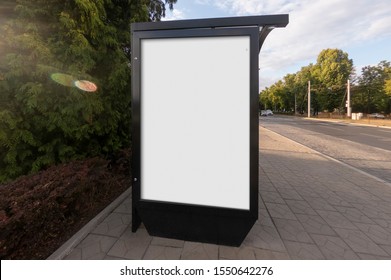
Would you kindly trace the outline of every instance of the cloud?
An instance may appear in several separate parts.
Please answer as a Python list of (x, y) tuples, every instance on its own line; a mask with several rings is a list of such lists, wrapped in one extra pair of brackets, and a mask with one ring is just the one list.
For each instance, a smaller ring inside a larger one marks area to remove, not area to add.
[(263, 46), (260, 57), (261, 73), (268, 75), (277, 75), (274, 73), (281, 73), (294, 66), (301, 63), (303, 67), (311, 61), (315, 62), (317, 56), (323, 48), (337, 48), (344, 49), (369, 40), (377, 40), (382, 38), (391, 37), (391, 6), (388, 1), (380, 0), (311, 0), (276, 0), (270, 1), (248, 0), (217, 0), (213, 2), (216, 7), (232, 15), (238, 16), (289, 13), (290, 17), (290, 22), (286, 28), (276, 29), (270, 33)]
[(272, 56), (276, 56), (278, 51), (278, 56), (283, 58), (287, 64), (293, 63), (297, 60), (303, 60), (315, 57), (323, 48), (343, 48), (368, 40), (374, 39), (380, 36), (389, 36), (391, 33), (391, 5), (384, 5), (383, 1), (374, 0), (370, 2), (365, 0), (349, 0), (339, 1), (335, 0), (331, 1), (304, 1), (305, 5), (299, 9), (293, 10), (290, 16), (290, 22), (285, 30), (274, 30), (271, 35), (265, 43), (265, 47), (270, 48)]
[(267, 1), (251, 0), (214, 0), (214, 5), (223, 10), (232, 14), (239, 15), (248, 15), (278, 13), (287, 13), (293, 10), (301, 1), (278, 0), (270, 1), (272, 0)]
[(161, 21), (178, 20), (185, 19), (186, 17), (185, 12), (182, 10), (181, 10), (174, 8), (174, 10), (172, 11), (167, 10), (166, 13), (166, 17), (161, 19), (163, 20)]
[(211, 4), (211, 0), (195, 0), (195, 3), (201, 5), (207, 5)]

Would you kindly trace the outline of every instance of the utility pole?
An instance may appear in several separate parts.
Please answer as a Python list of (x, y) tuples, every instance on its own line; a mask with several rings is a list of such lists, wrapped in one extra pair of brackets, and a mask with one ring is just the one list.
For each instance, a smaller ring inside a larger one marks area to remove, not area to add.
[(308, 81), (308, 118), (312, 117), (311, 116), (311, 94), (310, 92), (311, 88), (310, 81)]
[(294, 114), (296, 117), (297, 113), (297, 104), (296, 91), (295, 94), (295, 100), (294, 98), (295, 103), (294, 107), (295, 111), (294, 109), (295, 113)]
[(350, 81), (348, 78), (347, 85), (347, 117), (350, 118), (351, 116), (351, 108), (352, 110), (351, 106), (350, 91)]

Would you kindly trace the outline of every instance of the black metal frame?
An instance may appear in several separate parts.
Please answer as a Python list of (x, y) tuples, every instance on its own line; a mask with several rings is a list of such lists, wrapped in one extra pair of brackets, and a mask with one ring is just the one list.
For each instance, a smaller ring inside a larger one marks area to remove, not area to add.
[(191, 29), (212, 28), (238, 27), (249, 26), (254, 26), (263, 27), (267, 26), (274, 27), (284, 27), (288, 24), (289, 20), (289, 16), (286, 14), (282, 14), (278, 15), (251, 16), (243, 17), (237, 17), (215, 18), (202, 19), (169, 21), (155, 22), (133, 23), (132, 26), (132, 32), (140, 31), (157, 30)]
[[(288, 23), (288, 15), (279, 15), (277, 16), (265, 16), (195, 20), (152, 23), (138, 23), (132, 24), (132, 137), (133, 150), (132, 167), (134, 180), (132, 194), (132, 230), (136, 231), (142, 221), (151, 235), (220, 244), (239, 246), (257, 219), (258, 215), (258, 70), (258, 53), (263, 42), (267, 35), (271, 31), (270, 26), (282, 27)], [(141, 40), (146, 39), (172, 38), (217, 37), (220, 36), (250, 36), (250, 110), (249, 123), (250, 143), (249, 147), (250, 171), (250, 210), (243, 210), (206, 206), (145, 200), (140, 198), (140, 190), (142, 186), (141, 169), (141, 147), (142, 143), (141, 134), (142, 123), (141, 114), (141, 69), (142, 65), (141, 56)], [(260, 33), (259, 26), (263, 27)]]

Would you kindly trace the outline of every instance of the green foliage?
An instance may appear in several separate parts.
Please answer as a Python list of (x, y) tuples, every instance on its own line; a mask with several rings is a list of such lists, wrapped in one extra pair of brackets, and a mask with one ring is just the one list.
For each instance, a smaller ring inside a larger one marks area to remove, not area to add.
[(270, 87), (261, 92), (260, 97), (261, 107), (270, 108), (279, 111), (291, 112), (291, 113), (295, 112), (295, 97), (296, 99), (296, 108), (297, 112), (302, 112), (307, 105), (307, 97), (308, 81), (313, 80), (314, 64), (309, 65), (301, 68), (301, 70), (294, 74), (288, 74), (284, 77), (282, 81), (278, 81)]
[[(131, 119), (130, 88), (130, 23), (137, 21), (159, 20), (164, 15), (166, 3), (171, 8), (176, 1), (142, 0), (18, 0), (1, 2), (7, 18), (1, 18), (0, 37), (0, 182), (59, 163), (90, 156), (109, 154), (130, 145), (130, 123)], [(50, 78), (53, 73), (62, 73), (73, 76), (77, 80), (87, 80), (96, 84), (98, 89), (94, 92), (83, 91), (71, 85), (67, 86), (57, 83)]]
[(363, 67), (361, 71), (361, 75), (358, 79), (358, 85), (355, 90), (354, 99), (354, 108), (355, 110), (367, 113), (378, 112), (382, 112), (387, 114), (391, 112), (391, 93), (390, 89), (391, 67), (390, 62), (385, 61), (381, 61), (375, 66), (367, 66)]
[(314, 86), (318, 104), (321, 110), (327, 110), (331, 113), (336, 108), (340, 108), (341, 104), (343, 105), (343, 101), (346, 90), (346, 84), (353, 71), (353, 61), (348, 58), (348, 54), (338, 49), (327, 49), (322, 51), (318, 56), (314, 71)]
[(318, 55), (317, 62), (315, 68), (314, 75), (321, 85), (328, 88), (332, 88), (339, 87), (345, 85), (347, 80), (350, 76), (352, 72), (353, 68), (353, 61), (348, 58), (348, 54), (338, 49), (325, 49)]
[[(337, 109), (341, 111), (344, 107), (346, 99), (346, 86), (347, 80), (355, 76), (352, 60), (348, 58), (348, 54), (338, 49), (326, 49), (321, 52), (318, 57), (315, 65), (311, 64), (302, 68), (301, 70), (294, 74), (289, 74), (269, 88), (267, 88), (260, 93), (260, 108), (271, 108), (277, 110), (294, 111), (294, 99), (296, 95), (297, 107), (297, 111), (302, 113), (307, 106), (307, 83), (311, 80), (311, 106), (315, 113), (319, 111), (327, 111), (331, 112)], [(366, 113), (379, 112), (387, 114), (391, 114), (391, 64), (387, 61), (381, 61), (377, 66), (366, 66), (361, 69), (361, 75), (355, 78), (356, 83), (352, 83), (351, 90), (351, 96), (353, 111)]]
[(384, 91), (391, 99), (391, 78), (386, 80), (385, 79)]
[(173, 5), (178, 1), (176, 0), (165, 0), (164, 4), (163, 1), (159, 0), (149, 0), (145, 2), (149, 3), (148, 4), (149, 10), (149, 17), (151, 21), (160, 21), (161, 17), (165, 17), (165, 10), (166, 12), (165, 4), (168, 4), (170, 9), (172, 10), (173, 9)]

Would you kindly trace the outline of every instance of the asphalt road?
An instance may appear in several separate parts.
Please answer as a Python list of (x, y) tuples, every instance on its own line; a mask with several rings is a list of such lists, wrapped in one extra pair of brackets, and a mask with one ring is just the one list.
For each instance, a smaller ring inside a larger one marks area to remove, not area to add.
[(385, 181), (391, 183), (391, 129), (377, 127), (363, 126), (344, 123), (339, 123), (315, 120), (308, 120), (303, 118), (276, 116), (270, 117), (260, 117), (260, 125), (275, 132), (320, 152), (326, 155), (346, 163)]

